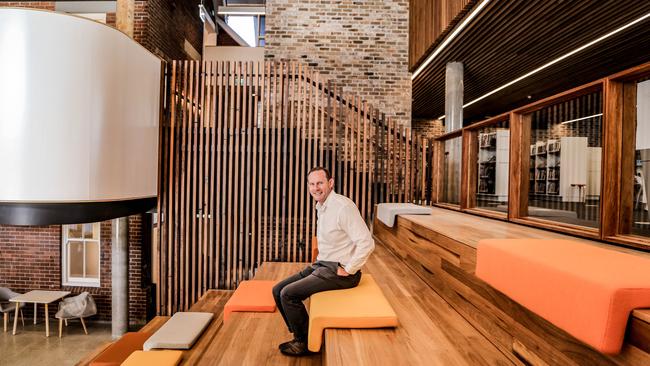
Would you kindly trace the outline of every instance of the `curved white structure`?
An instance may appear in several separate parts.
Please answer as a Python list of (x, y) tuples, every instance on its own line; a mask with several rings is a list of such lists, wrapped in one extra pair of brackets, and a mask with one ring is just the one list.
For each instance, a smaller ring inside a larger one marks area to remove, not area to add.
[(0, 9), (0, 202), (25, 203), (58, 203), (115, 201), (154, 197), (157, 193), (158, 136), (161, 78), (161, 60), (122, 33), (108, 26), (86, 19), (52, 12), (20, 9)]

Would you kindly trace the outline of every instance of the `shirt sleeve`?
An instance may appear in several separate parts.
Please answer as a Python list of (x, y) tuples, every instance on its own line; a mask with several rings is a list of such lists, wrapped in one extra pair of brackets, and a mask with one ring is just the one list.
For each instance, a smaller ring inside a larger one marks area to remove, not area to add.
[(345, 206), (341, 211), (339, 218), (339, 224), (341, 229), (345, 231), (351, 240), (354, 247), (352, 255), (348, 263), (343, 264), (345, 271), (351, 274), (355, 274), (365, 264), (375, 247), (375, 243), (367, 226), (355, 205), (350, 204)]

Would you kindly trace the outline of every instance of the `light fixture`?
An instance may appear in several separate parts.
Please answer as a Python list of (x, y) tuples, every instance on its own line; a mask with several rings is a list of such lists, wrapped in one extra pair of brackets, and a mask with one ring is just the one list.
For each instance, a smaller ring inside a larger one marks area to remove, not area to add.
[(600, 37), (577, 48), (543, 65), (527, 73), (522, 76), (511, 81), (463, 105), (463, 108), (471, 105), (512, 85), (537, 73), (571, 56), (583, 50), (608, 38), (650, 17), (650, 13), (648, 13)]
[(596, 114), (589, 116), (579, 118), (566, 121), (560, 122), (560, 124), (567, 124), (572, 123), (578, 121), (589, 119), (602, 116), (604, 114), (602, 113), (598, 113), (600, 114)]
[(459, 26), (455, 27), (454, 30), (434, 51), (416, 70), (411, 77), (412, 80), (414, 80), (450, 42), (467, 26), (490, 1), (491, 0), (484, 0), (475, 8), (472, 11), (467, 18), (464, 19)]

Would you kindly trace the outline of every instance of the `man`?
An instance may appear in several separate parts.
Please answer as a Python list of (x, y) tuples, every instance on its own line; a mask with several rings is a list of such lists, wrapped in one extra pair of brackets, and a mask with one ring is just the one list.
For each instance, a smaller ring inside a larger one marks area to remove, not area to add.
[(318, 217), (317, 234), (319, 254), (316, 262), (277, 284), (273, 289), (275, 302), (289, 329), (294, 335), (294, 339), (279, 346), (282, 353), (287, 355), (298, 356), (309, 354), (307, 343), (309, 316), (302, 301), (318, 292), (356, 287), (360, 283), (361, 275), (360, 268), (364, 265), (374, 248), (374, 241), (354, 202), (348, 198), (333, 192), (334, 182), (328, 170), (322, 167), (314, 167), (308, 174), (308, 186), (310, 194), (315, 199)]

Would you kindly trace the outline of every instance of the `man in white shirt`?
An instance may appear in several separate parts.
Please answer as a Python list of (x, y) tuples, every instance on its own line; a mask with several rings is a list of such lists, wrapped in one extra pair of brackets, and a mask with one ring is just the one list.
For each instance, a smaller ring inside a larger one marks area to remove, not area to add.
[(302, 301), (318, 292), (356, 287), (360, 283), (361, 275), (360, 268), (364, 265), (374, 248), (374, 241), (354, 202), (348, 198), (333, 192), (334, 182), (327, 168), (317, 167), (310, 170), (308, 177), (308, 186), (310, 194), (315, 199), (318, 217), (317, 234), (319, 255), (316, 262), (299, 272), (278, 283), (273, 289), (275, 302), (289, 329), (294, 335), (294, 339), (279, 346), (282, 353), (287, 355), (298, 356), (309, 354), (307, 343), (309, 316)]

